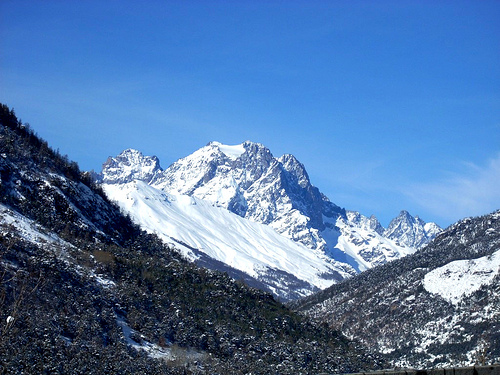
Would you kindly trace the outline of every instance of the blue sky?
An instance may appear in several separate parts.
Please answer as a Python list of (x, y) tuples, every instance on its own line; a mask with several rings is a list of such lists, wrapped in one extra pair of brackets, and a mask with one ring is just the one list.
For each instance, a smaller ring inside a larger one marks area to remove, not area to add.
[(106, 158), (130, 147), (158, 156), (164, 168), (213, 140), (235, 145), (247, 140), (263, 143), (277, 156), (290, 152), (305, 164), (313, 184), (340, 206), (378, 217), (384, 226), (403, 209), (444, 227), (465, 216), (485, 214), (500, 207), (500, 1), (70, 1), (43, 1), (1, 0), (0, 5), (0, 101), (14, 108), (17, 114), (54, 147), (78, 162), (83, 170), (99, 170)]

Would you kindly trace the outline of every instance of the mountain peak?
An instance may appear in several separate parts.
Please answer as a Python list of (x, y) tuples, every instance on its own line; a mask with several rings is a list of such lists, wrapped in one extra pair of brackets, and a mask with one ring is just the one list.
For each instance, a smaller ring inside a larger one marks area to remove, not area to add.
[(416, 219), (406, 210), (401, 210), (397, 218), (399, 219), (399, 218), (412, 221), (410, 220)]
[(151, 181), (157, 173), (162, 171), (159, 160), (156, 156), (144, 156), (140, 151), (130, 148), (123, 151), (116, 157), (108, 157), (107, 161), (103, 164), (102, 171), (102, 181), (107, 184), (126, 183), (135, 180), (140, 180), (147, 183)]
[(234, 160), (241, 156), (245, 151), (245, 143), (240, 144), (236, 145), (226, 145), (216, 141), (213, 141), (208, 144), (208, 146), (214, 147), (218, 149), (231, 160)]
[[(311, 183), (305, 167), (294, 155), (286, 154), (276, 159), (269, 149), (261, 144), (248, 141), (235, 145), (228, 145), (214, 140), (190, 155), (180, 159), (162, 171), (156, 158), (144, 156), (136, 151), (127, 150), (115, 158), (110, 158), (106, 164), (104, 183), (119, 181), (127, 182), (133, 176), (163, 193), (174, 196), (186, 195), (197, 199), (217, 208), (223, 208), (251, 222), (268, 225), (277, 233), (300, 244), (324, 257), (334, 268), (327, 276), (332, 282), (353, 275), (358, 271), (398, 258), (414, 251), (413, 246), (406, 244), (406, 237), (413, 241), (418, 232), (420, 243), (426, 239), (423, 223), (418, 222), (406, 211), (402, 211), (399, 217), (393, 221), (395, 240), (385, 237), (385, 230), (374, 216), (368, 218), (354, 212), (349, 213), (330, 201)], [(191, 235), (181, 241), (194, 248), (209, 252), (213, 244), (202, 244)], [(227, 231), (221, 238), (230, 236), (231, 228), (242, 228), (241, 223), (235, 224), (229, 219), (222, 226)], [(220, 253), (221, 245), (213, 251), (219, 261), (225, 261), (227, 257)], [(230, 266), (241, 263), (243, 254), (236, 254)], [(262, 243), (262, 239), (252, 239), (246, 238), (244, 242)], [(278, 269), (285, 270), (281, 261), (273, 265)], [(207, 222), (206, 217), (199, 226), (204, 228)], [(119, 185), (106, 190), (110, 194)], [(168, 238), (176, 238), (175, 233), (169, 233)], [(160, 228), (168, 227), (171, 223), (163, 223)], [(144, 205), (150, 205), (153, 200), (149, 199)], [(232, 247), (238, 243), (234, 239)], [(246, 266), (241, 271), (248, 271)], [(144, 225), (152, 225), (150, 221)]]
[(402, 210), (397, 217), (392, 220), (384, 234), (387, 237), (407, 246), (418, 248), (423, 246), (435, 237), (442, 229), (435, 223), (427, 223), (417, 216), (413, 217), (408, 211)]
[(298, 161), (294, 155), (289, 154), (285, 154), (279, 158), (278, 157), (278, 161), (281, 162), (285, 170), (291, 174), (296, 178), (298, 182), (301, 187), (307, 187), (310, 183), (309, 177), (305, 168), (303, 164)]
[(215, 149), (219, 151), (231, 160), (235, 160), (239, 158), (246, 153), (254, 155), (260, 154), (261, 155), (272, 155), (267, 147), (260, 143), (254, 142), (248, 140), (240, 144), (234, 145), (229, 145), (216, 141), (212, 141), (208, 143), (206, 147), (211, 149)]

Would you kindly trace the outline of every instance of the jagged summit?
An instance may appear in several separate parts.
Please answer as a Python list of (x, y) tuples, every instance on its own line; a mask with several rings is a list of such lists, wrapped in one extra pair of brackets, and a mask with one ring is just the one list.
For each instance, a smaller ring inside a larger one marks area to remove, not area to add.
[(135, 180), (140, 180), (149, 183), (154, 177), (158, 173), (162, 172), (159, 160), (156, 156), (144, 156), (140, 151), (130, 148), (123, 151), (116, 157), (109, 157), (102, 167), (101, 177), (103, 182), (109, 184), (115, 184), (126, 183)]
[(348, 211), (347, 214), (350, 221), (354, 223), (367, 230), (372, 230), (381, 235), (384, 235), (385, 230), (378, 220), (373, 214), (369, 218), (363, 215), (356, 211)]
[(311, 185), (309, 178), (304, 165), (297, 160), (293, 155), (289, 154), (285, 154), (277, 159), (283, 166), (286, 171), (291, 175), (297, 179), (297, 183), (302, 187), (306, 187)]
[(408, 211), (402, 210), (398, 216), (391, 221), (385, 233), (385, 236), (398, 242), (414, 248), (419, 248), (426, 244), (440, 232), (441, 228), (434, 223), (426, 223), (417, 216), (413, 217)]

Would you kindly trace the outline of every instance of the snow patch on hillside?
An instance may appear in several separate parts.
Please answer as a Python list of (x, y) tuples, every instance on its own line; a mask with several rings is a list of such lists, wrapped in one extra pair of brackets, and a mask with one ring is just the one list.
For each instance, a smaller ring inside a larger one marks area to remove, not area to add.
[(457, 304), (465, 297), (480, 289), (484, 285), (488, 285), (500, 272), (500, 250), (491, 255), (471, 260), (460, 260), (449, 263), (430, 272), (425, 275), (423, 285), (428, 292), (439, 295), (450, 303)]
[[(3, 226), (13, 228), (20, 238), (35, 244), (48, 243), (58, 244), (68, 246), (72, 246), (53, 233), (46, 233), (41, 226), (37, 224), (32, 220), (27, 218), (19, 213), (8, 208), (4, 205), (0, 203), (0, 232), (4, 232)], [(8, 233), (10, 229), (4, 231)]]
[(156, 344), (150, 342), (146, 340), (146, 337), (140, 334), (131, 328), (127, 323), (123, 317), (117, 316), (116, 320), (117, 324), (121, 327), (127, 344), (128, 345), (138, 351), (145, 351), (149, 357), (157, 359), (161, 359), (173, 361), (175, 357), (169, 347), (162, 347)]

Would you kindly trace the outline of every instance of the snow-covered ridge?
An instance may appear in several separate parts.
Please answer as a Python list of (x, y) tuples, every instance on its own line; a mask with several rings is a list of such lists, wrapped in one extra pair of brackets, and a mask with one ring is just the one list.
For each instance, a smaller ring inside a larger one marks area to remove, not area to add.
[(500, 250), (492, 254), (492, 255), (470, 260), (460, 260), (451, 262), (446, 265), (433, 270), (425, 275), (423, 285), (428, 292), (440, 295), (441, 297), (454, 304), (458, 304), (463, 298), (473, 293), (479, 289), (484, 285), (489, 285), (500, 272)]
[[(170, 197), (188, 196), (196, 199), (197, 204), (221, 208), (216, 216), (222, 216), (229, 212), (233, 214), (228, 219), (240, 223), (240, 219), (267, 225), (276, 233), (300, 246), (302, 252), (318, 254), (330, 260), (337, 274), (336, 280), (407, 255), (432, 238), (434, 234), (426, 233), (426, 223), (404, 211), (392, 223), (386, 231), (374, 216), (368, 218), (354, 211), (347, 211), (333, 203), (312, 184), (305, 168), (293, 155), (287, 154), (277, 158), (262, 144), (247, 141), (238, 145), (226, 145), (219, 142), (211, 142), (188, 156), (180, 159), (164, 170), (160, 168), (158, 158), (143, 155), (138, 151), (128, 149), (116, 157), (110, 157), (103, 166), (102, 179), (106, 190), (111, 199), (122, 201), (120, 194), (113, 186), (123, 186), (134, 181), (141, 181)], [(168, 216), (162, 216), (163, 223), (152, 224), (150, 219), (129, 205), (123, 207), (140, 224), (149, 229), (159, 227), (170, 228), (169, 235), (237, 269), (242, 269), (254, 276), (256, 271), (251, 266), (248, 258), (241, 264), (232, 250), (225, 253), (219, 249), (226, 247), (207, 239), (217, 234), (209, 232), (206, 225), (191, 224), (190, 239), (186, 233), (174, 233), (174, 226), (188, 227), (187, 223), (195, 213), (183, 211), (185, 219), (177, 218), (175, 223)], [(232, 238), (233, 243), (246, 242), (252, 244), (255, 252), (266, 252), (257, 233), (241, 229), (247, 225), (222, 223), (209, 218), (207, 223), (226, 226), (235, 232), (223, 234)], [(289, 273), (312, 285), (319, 286), (318, 281), (302, 274), (300, 268), (308, 267), (307, 262), (294, 269), (279, 257), (253, 254), (252, 257), (258, 265), (260, 256), (266, 258), (265, 267)], [(146, 205), (151, 208), (152, 197), (137, 196), (135, 205), (140, 206), (140, 199), (149, 199)], [(200, 242), (192, 237), (195, 230), (203, 234), (204, 240)], [(213, 211), (207, 208), (203, 213), (211, 216)], [(203, 223), (202, 213), (197, 211), (198, 219)], [(286, 251), (281, 257), (285, 258), (289, 256)], [(248, 254), (248, 248), (242, 252)]]

